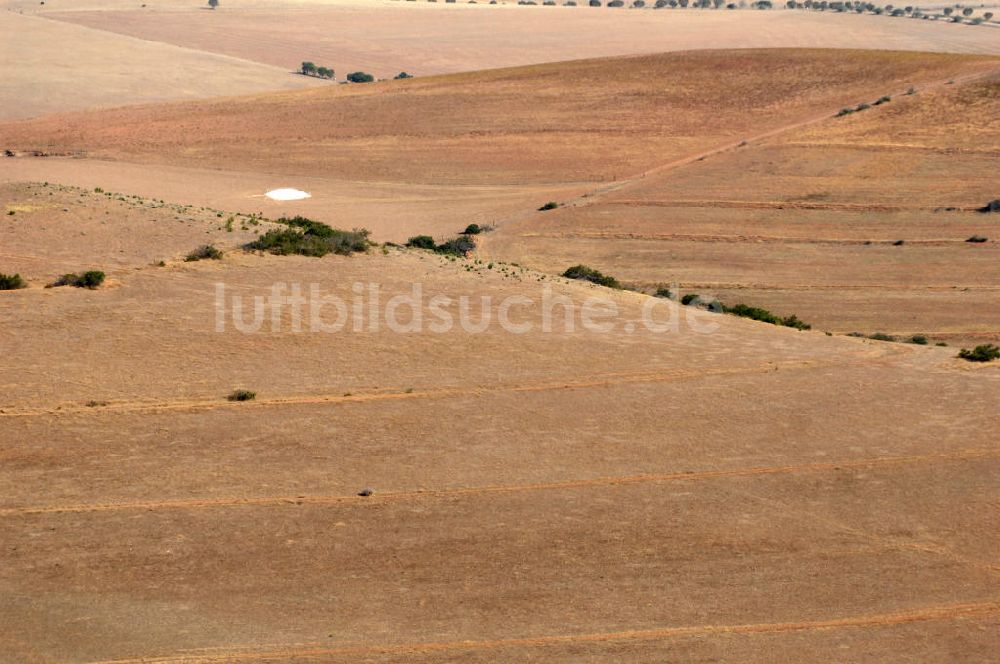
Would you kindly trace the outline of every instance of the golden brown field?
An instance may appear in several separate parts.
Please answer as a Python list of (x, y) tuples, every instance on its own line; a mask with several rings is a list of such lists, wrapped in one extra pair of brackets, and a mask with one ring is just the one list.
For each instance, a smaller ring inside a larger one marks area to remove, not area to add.
[(967, 243), (970, 236), (993, 237), (997, 220), (977, 210), (998, 195), (993, 167), (1000, 152), (1000, 80), (995, 76), (894, 97), (892, 102), (841, 118), (832, 118), (692, 163), (632, 180), (603, 195), (578, 200), (570, 207), (521, 219), (489, 238), (489, 255), (517, 258), (535, 267), (555, 272), (582, 261), (638, 285), (675, 284), (684, 292), (698, 292), (732, 304), (738, 301), (797, 316), (833, 332), (883, 332), (904, 337), (921, 334), (949, 342), (1000, 339), (1000, 311), (996, 243)]
[[(0, 125), (0, 276), (18, 273), (28, 286), (0, 294), (0, 662), (567, 662), (992, 662), (1000, 643), (999, 364), (959, 360), (958, 348), (1000, 339), (995, 215), (975, 211), (997, 197), (1000, 70), (989, 28), (815, 12), (687, 12), (313, 0), (295, 3), (279, 21), (273, 0), (252, 0), (212, 12), (169, 0), (142, 8), (125, 0), (1, 4), (19, 24), (82, 30), (104, 63), (137, 36), (150, 48), (197, 48), (274, 65), (310, 43), (316, 53), (390, 63), (401, 43), (433, 72), (483, 68), (483, 58), (529, 66), (284, 92), (254, 82), (249, 96), (220, 97), (222, 80), (207, 81), (195, 100), (122, 107), (139, 86), (105, 87), (115, 70), (70, 84), (47, 72), (37, 83), (59, 113)], [(342, 229), (369, 228), (376, 243), (359, 252), (318, 258), (247, 251), (244, 246), (298, 213)], [(541, 60), (644, 49), (651, 25), (678, 38), (658, 51), (726, 39), (735, 21), (745, 21), (747, 41), (852, 45), (889, 33), (947, 53), (780, 48), (689, 51), (545, 63)], [(814, 324), (804, 331), (714, 312), (646, 294), (668, 283), (674, 291), (761, 306)], [(470, 222), (493, 225), (466, 257), (397, 245), (419, 233), (452, 239)], [(607, 288), (558, 276), (577, 262), (598, 268), (637, 290)], [(929, 335), (929, 346), (853, 338), (850, 331)], [(98, 288), (48, 287), (63, 274), (104, 271)], [(275, 187), (302, 187), (312, 198), (280, 203), (262, 196)], [(599, 30), (595, 15), (623, 28), (588, 46), (581, 37)], [(222, 251), (220, 259), (184, 260), (207, 243)], [(841, 117), (836, 112), (884, 96), (891, 101)], [(185, 87), (164, 86), (164, 99), (187, 98)], [(27, 42), (18, 62), (43, 53)], [(810, 35), (805, 26), (845, 27)], [(300, 29), (300, 45), (281, 40)]]
[(144, 9), (131, 2), (118, 6), (105, 1), (100, 8), (47, 2), (43, 16), (94, 28), (295, 70), (304, 59), (333, 66), (342, 81), (347, 72), (363, 70), (388, 79), (403, 70), (421, 76), (590, 58), (708, 49), (773, 48), (777, 47), (905, 50), (909, 51), (1000, 54), (1000, 44), (994, 28), (862, 15), (777, 10), (765, 11), (622, 10), (614, 8), (518, 6), (514, 2), (493, 6), (484, 1), (476, 5), (376, 0), (321, 2), (223, 2), (218, 12), (204, 12), (192, 2), (160, 1)]
[(0, 9), (0, 31), (4, 36), (0, 46), (0, 74), (4, 83), (0, 97), (0, 121), (32, 117), (47, 113), (134, 104), (304, 88), (317, 85), (319, 81), (290, 75), (283, 69), (226, 56), (106, 32)]
[[(857, 653), (856, 662), (960, 653), (965, 661), (988, 660), (1000, 611), (996, 565), (994, 401), (1000, 373), (955, 360), (953, 350), (880, 343), (784, 329), (663, 303), (658, 315), (684, 315), (678, 332), (625, 331), (648, 298), (635, 293), (609, 293), (621, 311), (613, 333), (540, 329), (536, 311), (518, 310), (517, 321), (535, 323), (536, 331), (401, 335), (387, 330), (325, 334), (292, 332), (290, 317), (256, 335), (214, 330), (216, 282), (244, 295), (266, 294), (274, 282), (315, 284), (348, 298), (352, 283), (379, 282), (386, 298), (421, 283), (426, 294), (540, 298), (544, 284), (577, 302), (603, 290), (512, 267), (458, 262), (414, 250), (320, 259), (229, 254), (220, 261), (178, 263), (179, 242), (164, 266), (91, 253), (88, 266), (109, 268), (114, 283), (97, 290), (31, 288), (2, 294), (5, 344), (0, 411), (4, 535), (3, 652), (10, 661), (488, 661), (535, 658), (547, 661), (688, 661), (705, 657), (749, 661)], [(125, 235), (164, 224), (161, 209), (38, 185), (4, 195), (68, 206), (20, 211), (18, 223), (51, 225), (68, 213), (88, 236), (109, 222)], [(260, 391), (252, 403), (225, 401), (234, 386)], [(209, 210), (199, 233), (187, 222), (193, 243), (214, 233)], [(718, 326), (709, 334), (688, 327), (687, 320)]]

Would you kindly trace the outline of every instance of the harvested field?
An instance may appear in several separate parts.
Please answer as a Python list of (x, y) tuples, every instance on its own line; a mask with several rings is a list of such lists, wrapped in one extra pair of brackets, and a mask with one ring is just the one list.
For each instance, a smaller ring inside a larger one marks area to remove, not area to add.
[(996, 78), (985, 78), (894, 97), (892, 102), (841, 118), (831, 118), (675, 168), (638, 177), (554, 212), (521, 218), (489, 238), (489, 255), (514, 256), (535, 267), (556, 272), (581, 261), (636, 284), (677, 283), (681, 289), (768, 308), (785, 315), (793, 313), (831, 332), (883, 332), (900, 335), (925, 334), (945, 340), (1000, 339), (1000, 306), (994, 243), (970, 244), (968, 238), (994, 236), (996, 222), (978, 209), (997, 195), (992, 165), (1000, 153)]
[(0, 122), (52, 113), (135, 104), (305, 88), (318, 84), (315, 80), (291, 75), (284, 69), (214, 53), (207, 53), (139, 38), (123, 36), (57, 21), (0, 10), (0, 31), (4, 36), (0, 46)]
[[(713, 325), (712, 333), (688, 325), (663, 334), (639, 326), (645, 296), (570, 283), (511, 266), (455, 262), (422, 251), (392, 251), (319, 259), (229, 254), (222, 260), (116, 271), (119, 285), (92, 291), (32, 288), (2, 295), (6, 360), (0, 372), (0, 463), (2, 555), (2, 649), (19, 660), (166, 661), (436, 661), (531, 657), (549, 661), (662, 660), (733, 656), (749, 660), (860, 649), (870, 661), (906, 652), (990, 653), (1000, 604), (993, 501), (998, 499), (993, 403), (1000, 378), (994, 366), (972, 370), (948, 349), (895, 345), (789, 330), (686, 308), (684, 320)], [(528, 334), (488, 331), (295, 333), (290, 317), (255, 334), (217, 328), (216, 283), (244, 296), (266, 295), (277, 282), (317, 285), (348, 298), (353, 283), (379, 282), (384, 300), (422, 285), (424, 295), (541, 299), (545, 285), (574, 302), (602, 294), (618, 307), (614, 333), (559, 329), (543, 333), (537, 308), (518, 306), (517, 321), (535, 325)], [(233, 404), (224, 395), (236, 385), (259, 391), (255, 401)], [(86, 195), (80, 219), (96, 217), (111, 202)], [(878, 399), (857, 385), (904, 385)], [(139, 206), (127, 214), (154, 218), (160, 211)], [(140, 220), (113, 215), (123, 231)], [(662, 302), (659, 316), (685, 309)], [(55, 382), (43, 367), (59, 367)]]

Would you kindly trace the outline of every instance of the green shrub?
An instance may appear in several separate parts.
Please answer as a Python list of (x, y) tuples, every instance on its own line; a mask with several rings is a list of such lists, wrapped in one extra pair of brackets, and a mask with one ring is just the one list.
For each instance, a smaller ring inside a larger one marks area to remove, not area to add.
[(362, 229), (347, 231), (332, 228), (320, 222), (313, 221), (303, 217), (295, 217), (290, 219), (283, 218), (277, 221), (290, 227), (285, 229), (272, 229), (256, 240), (245, 245), (245, 249), (264, 251), (278, 255), (300, 255), (320, 257), (332, 252), (341, 255), (349, 255), (356, 252), (364, 252), (371, 244), (368, 239), (369, 231)]
[(236, 389), (226, 398), (230, 401), (240, 402), (252, 400), (256, 398), (256, 392), (243, 389)]
[(620, 289), (621, 285), (615, 278), (604, 274), (597, 270), (584, 265), (578, 265), (568, 268), (561, 276), (571, 279), (587, 281), (610, 288)]
[(422, 249), (435, 250), (437, 245), (435, 241), (431, 236), (423, 235), (415, 236), (409, 238), (406, 244), (407, 247), (418, 248)]
[(356, 83), (365, 83), (372, 82), (375, 80), (373, 75), (363, 72), (357, 71), (359, 72), (353, 72), (348, 74), (346, 78), (349, 82)]
[(185, 262), (191, 262), (209, 259), (214, 260), (222, 259), (223, 253), (212, 245), (205, 245), (188, 254), (185, 258)]
[(435, 251), (439, 253), (453, 255), (463, 257), (470, 252), (474, 251), (476, 247), (474, 240), (467, 236), (463, 235), (449, 240), (435, 247)]
[(26, 284), (19, 274), (7, 275), (0, 272), (0, 290), (13, 290), (25, 288)]
[(969, 243), (984, 243), (989, 240), (985, 236), (974, 235), (965, 240), (965, 241)]
[(463, 233), (463, 234), (468, 235), (477, 235), (483, 233), (483, 228), (474, 223), (467, 226)]
[(799, 319), (793, 314), (782, 319), (781, 324), (783, 326), (794, 328), (800, 330), (811, 330), (811, 325), (804, 322)]
[(892, 246), (903, 246), (905, 243), (905, 241), (901, 239), (897, 240), (892, 243)]
[(553, 201), (549, 201), (539, 208), (538, 207), (538, 211), (546, 211), (558, 208), (559, 204)]
[(730, 314), (776, 325), (780, 325), (782, 320), (781, 318), (764, 309), (756, 307), (752, 307), (742, 304), (738, 304), (732, 307), (724, 307), (724, 312)]
[(884, 97), (881, 97), (872, 104), (876, 106), (883, 104), (888, 102), (891, 101), (891, 97), (887, 96), (882, 96)]
[(855, 112), (855, 110), (851, 108), (842, 108), (836, 115), (835, 117), (840, 117), (845, 116), (851, 114)]
[(869, 339), (888, 342), (892, 342), (896, 341), (894, 336), (879, 332), (876, 332), (868, 337)]
[(928, 345), (928, 340), (925, 335), (915, 335), (910, 338), (910, 343), (920, 345)]
[(690, 293), (684, 295), (681, 299), (681, 304), (686, 305), (698, 304), (700, 301), (699, 295), (695, 293)]
[(812, 326), (802, 321), (794, 314), (784, 318), (774, 314), (767, 310), (762, 308), (748, 306), (741, 303), (729, 308), (720, 304), (722, 312), (730, 314), (776, 325), (789, 327), (801, 330), (810, 330)]
[(436, 244), (434, 240), (431, 236), (423, 235), (411, 237), (407, 242), (406, 246), (414, 248), (427, 249), (442, 254), (464, 257), (468, 253), (474, 251), (476, 247), (475, 241), (467, 234), (464, 234), (440, 244)]
[(394, 77), (396, 80), (400, 80), (412, 78), (412, 75), (411, 75), (404, 71), (405, 72), (401, 72)]
[(974, 362), (988, 362), (1000, 358), (1000, 348), (992, 344), (976, 346), (973, 350), (961, 349), (958, 355), (959, 358)]
[(666, 299), (674, 299), (674, 294), (668, 288), (664, 287), (658, 287), (654, 294), (654, 297)]
[(105, 274), (101, 271), (88, 271), (81, 274), (70, 273), (64, 275), (51, 284), (52, 287), (71, 286), (81, 288), (96, 289), (105, 281)]

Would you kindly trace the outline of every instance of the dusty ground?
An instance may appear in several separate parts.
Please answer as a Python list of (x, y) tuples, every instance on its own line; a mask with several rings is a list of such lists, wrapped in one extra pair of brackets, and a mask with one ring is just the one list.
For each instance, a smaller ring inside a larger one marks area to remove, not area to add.
[[(989, 59), (914, 54), (776, 51), (684, 54), (537, 67), (392, 84), (81, 114), (0, 126), (0, 190), (0, 273), (21, 272), (31, 287), (0, 295), (0, 661), (15, 662), (568, 662), (994, 661), (1000, 632), (999, 364), (975, 365), (955, 359), (957, 343), (998, 337), (996, 244), (967, 245), (965, 234), (991, 234), (974, 208), (995, 196), (996, 83), (971, 78), (997, 65)], [(394, 332), (363, 307), (358, 330), (299, 332), (288, 310), (252, 333), (240, 333), (217, 296), (268, 297), (276, 283), (348, 301), (378, 285), (381, 304), (420, 285), (423, 297), (467, 298), (476, 323), (486, 296), (492, 323), (485, 331)], [(468, 262), (394, 247), (326, 259), (250, 255), (238, 248), (262, 229), (237, 212), (304, 213), (341, 227), (366, 226), (381, 240), (428, 232), (446, 238), (472, 221), (500, 224)], [(643, 285), (667, 281), (799, 315), (821, 329), (803, 333), (553, 277), (581, 260)], [(618, 309), (610, 331), (566, 330), (558, 307), (552, 331), (542, 331), (541, 304), (547, 291), (577, 306), (598, 295)], [(822, 328), (928, 332), (953, 344), (946, 349), (824, 335)], [(96, 268), (110, 277), (98, 290), (42, 287), (61, 272)], [(911, 86), (919, 93), (835, 122), (833, 111)], [(301, 186), (315, 197), (292, 204), (269, 203), (259, 195), (278, 186)], [(185, 253), (208, 241), (227, 251), (222, 261), (183, 262)], [(516, 296), (510, 317), (532, 327), (519, 335), (500, 328), (498, 303)], [(658, 324), (670, 316), (678, 325), (656, 332), (643, 325), (643, 309), (653, 305)], [(258, 392), (253, 402), (227, 401), (236, 387)], [(552, 213), (533, 212), (546, 199), (572, 203)], [(33, 149), (85, 157), (33, 157)], [(549, 8), (498, 7), (512, 14)], [(243, 5), (264, 12), (270, 0)]]
[(995, 68), (997, 59), (958, 55), (787, 49), (754, 51), (709, 51), (574, 62), (356, 86), (329, 86), (309, 91), (63, 115), (0, 125), (0, 146), (16, 151), (40, 150), (122, 161), (371, 182), (473, 185), (537, 185), (616, 181), (717, 146), (828, 115), (848, 101), (869, 99), (884, 92)]
[[(95, 291), (33, 288), (0, 294), (6, 362), (0, 370), (0, 464), (3, 651), (9, 661), (405, 661), (492, 661), (511, 658), (550, 661), (765, 661), (809, 655), (868, 662), (896, 658), (989, 661), (1000, 611), (997, 552), (995, 402), (1000, 372), (954, 360), (954, 349), (914, 347), (798, 332), (660, 303), (657, 316), (685, 315), (678, 331), (652, 332), (638, 325), (646, 297), (564, 282), (508, 265), (454, 262), (419, 251), (317, 259), (252, 256), (233, 249), (222, 261), (114, 267), (114, 284)], [(216, 330), (215, 284), (241, 295), (266, 295), (275, 282), (311, 284), (349, 299), (353, 283), (379, 282), (385, 300), (420, 283), (426, 295), (541, 299), (544, 284), (576, 303), (602, 293), (620, 308), (613, 333), (540, 329), (539, 309), (518, 307), (513, 318), (536, 328), (520, 336), (493, 325), (487, 331), (294, 333), (290, 317), (256, 334)], [(109, 219), (124, 234), (161, 225), (163, 209), (132, 205)], [(79, 226), (93, 230), (120, 201), (88, 195), (78, 203)], [(256, 389), (258, 400), (236, 405), (224, 399), (233, 387)], [(697, 332), (690, 323), (715, 324), (713, 332)]]
[(87, 5), (56, 0), (45, 4), (44, 16), (90, 27), (267, 64), (289, 69), (308, 59), (334, 68), (342, 79), (349, 71), (362, 70), (387, 78), (403, 70), (420, 76), (596, 57), (714, 48), (765, 48), (786, 47), (901, 50), (999, 54), (1000, 45), (995, 28), (906, 19), (800, 11), (619, 10), (614, 8), (519, 6), (512, 2), (505, 5), (381, 1), (301, 2), (244, 2), (225, 4), (216, 12), (205, 12), (192, 2), (159, 1), (141, 9), (134, 3), (99, 2), (101, 10), (86, 11)]
[(638, 285), (676, 284), (682, 292), (698, 292), (731, 303), (742, 302), (797, 316), (833, 332), (883, 332), (901, 336), (921, 334), (952, 342), (1000, 339), (1000, 309), (996, 243), (973, 244), (965, 241), (975, 235), (995, 239), (997, 220), (976, 210), (998, 195), (993, 168), (1000, 150), (998, 79), (989, 78), (924, 90), (861, 113), (819, 122), (697, 161), (620, 183), (614, 190), (578, 200), (562, 210), (523, 217), (488, 238), (489, 255), (512, 256), (541, 269), (557, 272), (582, 261)]
[(320, 83), (312, 79), (291, 75), (284, 69), (231, 57), (96, 30), (33, 16), (0, 10), (0, 31), (5, 36), (0, 42), (0, 120), (24, 118), (55, 112), (183, 99), (190, 99), (309, 87)]
[[(403, 241), (420, 232), (447, 238), (474, 221), (502, 227), (485, 241), (484, 253), (556, 273), (582, 261), (638, 285), (675, 284), (681, 289), (795, 314), (826, 331), (916, 335), (957, 344), (1000, 337), (994, 243), (966, 244), (971, 235), (992, 236), (992, 218), (973, 211), (995, 197), (996, 83), (976, 77), (996, 67), (996, 60), (949, 55), (780, 50), (693, 53), (582, 62), (212, 102), (75, 114), (0, 126), (0, 142), (21, 154), (34, 149), (87, 156), (75, 159), (18, 157), (0, 160), (0, 175), (8, 180), (49, 180), (268, 216), (303, 213), (340, 227), (366, 227), (380, 240)], [(260, 197), (264, 190), (293, 185), (314, 193), (307, 201), (276, 204)], [(891, 103), (843, 118), (832, 118), (836, 109), (893, 94)], [(532, 211), (549, 199), (573, 205), (541, 215)], [(609, 70), (624, 71), (614, 86), (602, 86)]]

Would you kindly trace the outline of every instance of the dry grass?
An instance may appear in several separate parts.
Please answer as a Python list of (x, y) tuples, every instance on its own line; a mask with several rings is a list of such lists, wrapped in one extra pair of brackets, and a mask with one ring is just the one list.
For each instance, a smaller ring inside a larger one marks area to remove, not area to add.
[(965, 243), (971, 235), (990, 236), (991, 218), (974, 211), (996, 195), (992, 166), (1000, 149), (996, 140), (999, 84), (994, 78), (896, 97), (891, 103), (843, 118), (829, 120), (626, 184), (613, 192), (580, 201), (580, 206), (517, 222), (489, 238), (489, 250), (502, 257), (517, 256), (534, 266), (555, 272), (582, 260), (626, 280), (642, 283), (677, 282), (684, 289), (713, 294), (728, 302), (744, 301), (805, 318), (821, 328), (839, 332), (878, 330), (902, 335), (926, 333), (950, 340), (1000, 337), (996, 244)]
[[(288, 327), (259, 334), (215, 331), (215, 282), (245, 296), (268, 294), (276, 281), (314, 284), (348, 298), (354, 282), (383, 284), (383, 301), (421, 281), (426, 295), (541, 298), (540, 274), (474, 269), (427, 253), (396, 252), (318, 259), (234, 254), (219, 263), (122, 273), (122, 286), (91, 295), (31, 289), (7, 295), (19, 304), (0, 308), (0, 326), (9, 335), (0, 383), (18, 385), (0, 398), (0, 482), (7, 486), (0, 512), (4, 568), (1, 647), (21, 659), (114, 659), (172, 655), (185, 662), (211, 656), (279, 660), (311, 655), (328, 660), (535, 657), (564, 661), (709, 656), (736, 648), (750, 660), (842, 651), (843, 647), (901, 651), (915, 621), (939, 648), (974, 652), (995, 647), (995, 629), (969, 634), (968, 624), (990, 624), (998, 612), (993, 510), (998, 453), (989, 421), (997, 393), (994, 367), (970, 370), (948, 349), (905, 347), (779, 329), (733, 318), (687, 312), (718, 324), (716, 332), (507, 334), (496, 328), (485, 334), (293, 333)], [(637, 320), (644, 297), (615, 291), (622, 320)], [(600, 290), (556, 279), (554, 292), (579, 302)], [(224, 399), (236, 384), (259, 392), (253, 402), (232, 405)], [(874, 399), (857, 384), (908, 386)], [(539, 324), (537, 311), (518, 309), (517, 318)]]
[(629, 11), (581, 6), (575, 8), (500, 6), (418, 2), (246, 2), (232, 3), (215, 12), (206, 12), (187, 1), (161, 0), (144, 9), (131, 2), (115, 11), (84, 11), (50, 3), (44, 15), (94, 28), (294, 70), (305, 59), (333, 66), (341, 80), (349, 71), (364, 70), (386, 78), (405, 70), (422, 76), (588, 58), (703, 49), (798, 47), (802, 48), (879, 49), (1000, 54), (994, 29), (925, 21), (802, 11), (697, 11), (687, 10)]
[[(721, 285), (775, 311), (818, 322), (826, 309), (844, 325), (863, 310), (880, 323), (933, 310), (941, 325), (969, 334), (975, 320), (1000, 322), (1000, 313), (975, 308), (975, 294), (997, 292), (996, 250), (962, 242), (978, 215), (927, 210), (950, 197), (966, 206), (989, 188), (980, 174), (991, 128), (949, 144), (947, 124), (912, 132), (901, 151), (878, 119), (885, 110), (926, 119), (930, 103), (957, 111), (985, 97), (977, 112), (996, 117), (992, 97), (972, 84), (838, 121), (807, 127), (687, 164), (683, 158), (820, 114), (894, 86), (989, 66), (952, 55), (777, 53), (703, 53), (546, 66), (387, 85), (87, 114), (0, 127), (0, 144), (83, 151), (120, 160), (0, 159), (0, 176), (73, 181), (206, 207), (178, 209), (56, 187), (2, 184), (0, 271), (58, 274), (67, 263), (107, 266), (114, 286), (95, 290), (26, 288), (0, 296), (0, 542), (0, 651), (15, 661), (384, 661), (742, 661), (965, 659), (987, 661), (1000, 645), (997, 401), (1000, 367), (956, 360), (955, 349), (884, 343), (781, 328), (656, 300), (659, 321), (670, 312), (682, 325), (660, 334), (638, 325), (649, 298), (509, 266), (396, 249), (315, 259), (229, 252), (222, 261), (148, 265), (159, 256), (247, 238), (253, 230), (226, 233), (214, 209), (254, 210), (265, 188), (304, 182), (332, 225), (373, 218), (386, 238), (422, 223), (453, 233), (487, 209), (507, 223), (481, 238), (487, 251), (545, 267), (586, 262), (619, 278), (659, 280), (675, 273)], [(494, 325), (486, 332), (294, 331), (288, 314), (258, 334), (217, 327), (216, 286), (233, 295), (267, 297), (275, 284), (311, 285), (351, 301), (354, 284), (380, 284), (382, 304), (421, 283), (424, 295), (498, 303), (514, 295), (541, 304), (545, 286), (576, 303), (602, 294), (619, 309), (613, 332), (540, 331), (540, 307), (514, 306), (510, 317), (534, 329), (515, 335)], [(673, 161), (686, 164), (576, 199), (612, 168), (629, 175)], [(892, 167), (913, 196), (873, 197), (872, 165)], [(949, 155), (923, 173), (911, 153)], [(235, 387), (257, 392), (257, 399), (237, 404), (225, 400)], [(971, 287), (954, 298), (936, 287), (961, 279)], [(533, 210), (552, 198), (575, 205), (539, 214)], [(803, 145), (829, 144), (816, 152), (834, 163), (811, 162)], [(913, 230), (902, 248), (887, 243), (902, 229)], [(271, 216), (310, 209), (275, 204)], [(397, 179), (373, 184), (341, 178)]]
[(316, 84), (313, 80), (289, 75), (286, 70), (213, 53), (199, 52), (172, 45), (122, 36), (56, 21), (0, 10), (0, 30), (5, 35), (0, 50), (0, 74), (5, 88), (0, 100), (0, 121), (67, 111), (184, 99), (192, 99), (309, 87)]
[(574, 62), (362, 86), (337, 86), (296, 93), (88, 113), (0, 126), (0, 143), (18, 148), (84, 153), (96, 157), (170, 165), (187, 165), (350, 180), (474, 184), (536, 184), (615, 180), (712, 146), (788, 124), (839, 107), (845, 99), (864, 98), (917, 81), (946, 77), (985, 66), (987, 62), (964, 56), (902, 53), (774, 50), (762, 51), (700, 52)]

